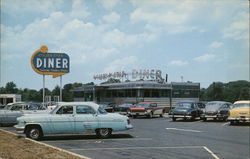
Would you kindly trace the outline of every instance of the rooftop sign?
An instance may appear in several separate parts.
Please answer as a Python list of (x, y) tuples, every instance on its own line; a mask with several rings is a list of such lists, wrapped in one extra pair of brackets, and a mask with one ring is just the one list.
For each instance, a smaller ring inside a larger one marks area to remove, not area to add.
[(31, 57), (31, 65), (34, 71), (38, 73), (38, 74), (49, 75), (53, 75), (53, 78), (69, 73), (70, 67), (70, 62), (69, 57), (67, 54), (63, 53), (48, 53), (48, 47), (46, 46), (41, 46), (41, 48), (39, 50), (35, 51)]
[(126, 73), (125, 71), (110, 73), (98, 74), (93, 76), (94, 80), (105, 80), (111, 78), (124, 78), (128, 79), (130, 75), (132, 79), (138, 79), (151, 80), (162, 81), (163, 79), (161, 75), (162, 74), (161, 70), (151, 69), (152, 70), (146, 69), (141, 69), (139, 70), (133, 69), (131, 73)]

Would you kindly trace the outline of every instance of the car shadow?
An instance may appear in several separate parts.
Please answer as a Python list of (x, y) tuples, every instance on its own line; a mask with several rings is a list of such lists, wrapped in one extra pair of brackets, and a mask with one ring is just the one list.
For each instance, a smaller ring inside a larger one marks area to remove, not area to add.
[(250, 122), (241, 122), (239, 123), (233, 124), (229, 124), (229, 126), (237, 126), (235, 127), (240, 126), (250, 126)]
[(220, 120), (211, 120), (213, 119), (204, 121), (202, 119), (202, 122), (209, 122), (207, 123), (213, 122), (224, 123), (228, 121)]
[[(65, 140), (65, 141), (68, 140), (94, 140), (92, 139), (101, 140), (105, 140), (105, 139), (101, 139), (99, 138), (95, 135), (57, 135), (53, 136), (46, 136), (42, 138), (42, 141), (50, 141)], [(108, 138), (107, 139), (117, 139), (130, 138), (134, 138), (134, 137), (128, 134), (113, 134)]]

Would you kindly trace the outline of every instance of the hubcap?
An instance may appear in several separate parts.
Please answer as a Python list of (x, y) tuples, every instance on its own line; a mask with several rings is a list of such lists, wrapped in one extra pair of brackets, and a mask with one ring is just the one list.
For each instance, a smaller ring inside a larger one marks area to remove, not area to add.
[(30, 137), (33, 138), (38, 138), (39, 134), (39, 130), (35, 129), (32, 129), (30, 132)]
[(104, 129), (100, 129), (100, 133), (103, 137), (104, 136), (108, 135), (109, 131), (107, 128), (102, 128)]

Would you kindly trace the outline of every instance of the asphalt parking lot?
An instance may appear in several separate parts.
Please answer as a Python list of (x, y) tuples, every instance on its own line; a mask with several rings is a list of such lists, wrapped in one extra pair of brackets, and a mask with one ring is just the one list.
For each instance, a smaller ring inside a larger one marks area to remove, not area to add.
[[(114, 133), (110, 139), (98, 139), (95, 135), (51, 136), (46, 137), (40, 142), (42, 142), (82, 155), (95, 159), (109, 159), (113, 158), (118, 159), (161, 159), (165, 158), (178, 159), (192, 159), (196, 158), (213, 159), (250, 159), (250, 128), (249, 124), (243, 124), (232, 126), (227, 122), (211, 121), (204, 122), (199, 120), (193, 121), (188, 121), (178, 120), (172, 123), (171, 119), (165, 116), (166, 117), (149, 119), (145, 118), (131, 119), (134, 126), (134, 129), (127, 131)], [(15, 132), (12, 127), (3, 127), (3, 129)]]

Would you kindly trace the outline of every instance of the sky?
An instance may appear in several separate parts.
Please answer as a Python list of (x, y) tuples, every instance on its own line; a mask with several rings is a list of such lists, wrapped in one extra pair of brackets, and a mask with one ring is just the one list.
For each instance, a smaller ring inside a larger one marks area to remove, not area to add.
[[(48, 52), (64, 52), (70, 56), (70, 72), (62, 77), (63, 84), (78, 82), (84, 83), (93, 82), (97, 84), (103, 81), (93, 79), (94, 74), (111, 73), (118, 71), (130, 72), (134, 69), (158, 69), (162, 71), (162, 76), (168, 75), (168, 82), (177, 82), (186, 81), (199, 82), (202, 88), (206, 88), (213, 82), (226, 82), (238, 80), (249, 80), (249, 0), (141, 0), (1, 0), (1, 58), (0, 87), (12, 81), (20, 88), (39, 89), (43, 87), (43, 77), (32, 69), (30, 61), (31, 55), (43, 45), (48, 46)], [(51, 89), (60, 84), (60, 79), (46, 75), (46, 87)]]

